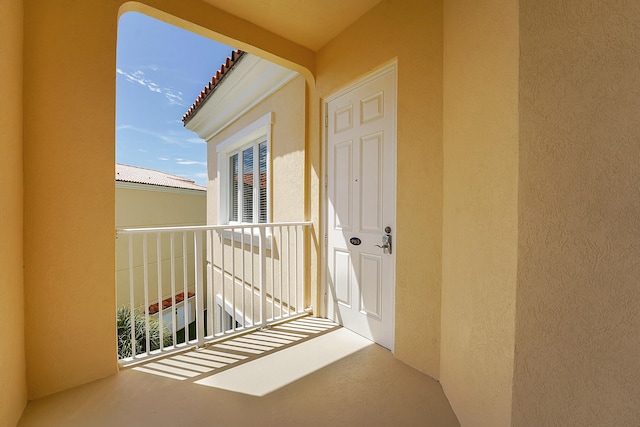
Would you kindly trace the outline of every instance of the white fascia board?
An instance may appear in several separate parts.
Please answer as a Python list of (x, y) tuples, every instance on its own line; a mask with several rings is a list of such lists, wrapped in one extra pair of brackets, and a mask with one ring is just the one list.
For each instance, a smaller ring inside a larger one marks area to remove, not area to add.
[(193, 116), (185, 126), (189, 130), (196, 132), (198, 136), (208, 142), (215, 136), (249, 110), (297, 76), (296, 72), (246, 53)]
[(151, 184), (136, 183), (121, 181), (116, 181), (116, 188), (131, 189), (136, 190), (158, 192), (163, 192), (183, 194), (193, 195), (206, 196), (207, 191), (205, 189), (201, 190), (163, 186)]

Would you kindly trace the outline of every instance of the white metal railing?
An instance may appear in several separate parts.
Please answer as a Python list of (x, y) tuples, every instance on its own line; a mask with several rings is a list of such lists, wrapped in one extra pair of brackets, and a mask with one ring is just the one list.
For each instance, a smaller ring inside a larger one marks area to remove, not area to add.
[(117, 228), (117, 244), (118, 354), (121, 362), (128, 363), (148, 356), (195, 345), (199, 346), (234, 333), (267, 326), (271, 323), (300, 315), (309, 312), (304, 270), (306, 229), (311, 227), (311, 222), (288, 222), (281, 223), (149, 228)]

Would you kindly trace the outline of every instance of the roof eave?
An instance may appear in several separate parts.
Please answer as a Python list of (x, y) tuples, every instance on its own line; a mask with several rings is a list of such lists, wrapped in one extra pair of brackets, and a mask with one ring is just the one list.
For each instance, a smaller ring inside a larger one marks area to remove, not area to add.
[(227, 58), (226, 62), (221, 67), (212, 78), (208, 85), (203, 89), (198, 97), (182, 118), (183, 126), (186, 126), (189, 121), (195, 116), (197, 111), (204, 105), (209, 98), (232, 71), (236, 65), (244, 56), (246, 52), (238, 49), (232, 52), (231, 56)]

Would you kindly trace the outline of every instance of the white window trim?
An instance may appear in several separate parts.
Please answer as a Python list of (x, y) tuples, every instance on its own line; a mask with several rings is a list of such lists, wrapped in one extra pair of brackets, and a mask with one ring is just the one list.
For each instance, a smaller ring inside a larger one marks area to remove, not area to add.
[[(267, 143), (267, 223), (271, 222), (271, 150), (272, 128), (274, 121), (274, 113), (270, 112), (261, 117), (238, 132), (220, 143), (216, 146), (216, 150), (218, 162), (218, 173), (217, 177), (218, 187), (218, 216), (220, 224), (242, 224), (242, 221), (235, 222), (229, 222), (229, 155), (244, 146), (258, 141)], [(231, 233), (228, 229), (221, 233), (224, 238), (230, 239), (232, 234), (235, 241), (242, 241), (242, 234), (239, 230)], [(255, 244), (258, 231), (256, 228), (253, 238), (249, 239), (251, 235), (251, 230), (245, 230), (245, 241), (250, 241)], [(243, 212), (239, 212), (240, 217)]]
[(233, 305), (229, 302), (225, 300), (224, 305), (224, 310), (225, 318), (223, 319), (222, 313), (223, 315), (222, 309), (223, 303), (221, 294), (216, 294), (216, 302), (218, 313), (218, 321), (220, 326), (224, 326), (226, 329), (226, 316), (229, 316), (229, 318), (233, 319), (233, 314), (235, 310), (235, 321), (239, 323), (241, 328), (245, 328), (247, 324), (254, 325), (249, 315), (245, 320), (244, 314), (238, 309), (234, 309)]

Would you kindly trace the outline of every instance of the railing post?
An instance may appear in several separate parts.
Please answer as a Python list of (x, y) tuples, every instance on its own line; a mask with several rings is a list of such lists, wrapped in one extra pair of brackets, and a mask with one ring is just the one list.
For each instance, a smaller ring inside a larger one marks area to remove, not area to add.
[(264, 226), (259, 226), (259, 273), (260, 295), (261, 324), (261, 328), (264, 329), (267, 327), (267, 303), (266, 280), (266, 255), (265, 246), (266, 235)]
[[(197, 346), (203, 346), (205, 334), (204, 327), (204, 294), (203, 271), (204, 266), (202, 257), (203, 253), (202, 235), (201, 231), (194, 231), (194, 277), (196, 289), (196, 322)], [(185, 328), (185, 334), (188, 334), (188, 324)]]
[(164, 348), (164, 335), (163, 306), (163, 296), (162, 273), (161, 234), (159, 231), (156, 235), (156, 250), (157, 272), (157, 279), (158, 311), (159, 333), (159, 349), (161, 352)]
[(145, 350), (147, 355), (151, 353), (150, 338), (150, 322), (149, 318), (150, 314), (149, 307), (149, 295), (148, 282), (149, 278), (148, 269), (147, 238), (147, 235), (146, 232), (143, 236), (143, 268), (144, 300), (145, 326), (145, 343), (146, 345)]
[(129, 233), (128, 238), (128, 256), (129, 268), (130, 302), (129, 312), (130, 318), (130, 328), (131, 350), (131, 357), (135, 358), (137, 350), (142, 350), (136, 348), (135, 313), (135, 300), (134, 277), (133, 254), (133, 235)]
[(215, 334), (214, 315), (215, 317), (214, 300), (214, 236), (210, 229), (205, 231), (206, 235), (207, 248), (205, 256), (205, 262), (207, 266), (207, 317), (206, 321), (208, 336), (214, 336)]

